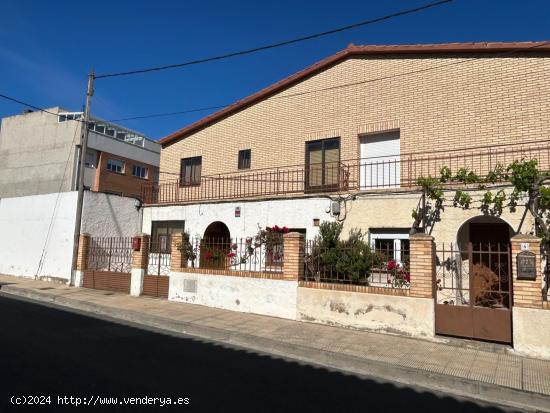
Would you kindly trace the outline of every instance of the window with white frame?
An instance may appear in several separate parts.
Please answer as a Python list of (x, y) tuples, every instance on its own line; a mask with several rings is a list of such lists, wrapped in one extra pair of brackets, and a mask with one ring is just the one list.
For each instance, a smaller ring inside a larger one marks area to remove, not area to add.
[(132, 175), (136, 177), (144, 179), (147, 178), (148, 172), (148, 168), (143, 166), (137, 165), (133, 165), (132, 171)]
[(410, 249), (408, 229), (394, 228), (388, 228), (384, 229), (369, 229), (369, 235), (371, 246), (375, 251), (380, 253), (389, 259), (393, 259), (399, 263), (404, 262), (408, 257), (410, 253)]
[(124, 171), (124, 161), (123, 161), (116, 159), (108, 159), (107, 166), (107, 170), (113, 172), (122, 174)]

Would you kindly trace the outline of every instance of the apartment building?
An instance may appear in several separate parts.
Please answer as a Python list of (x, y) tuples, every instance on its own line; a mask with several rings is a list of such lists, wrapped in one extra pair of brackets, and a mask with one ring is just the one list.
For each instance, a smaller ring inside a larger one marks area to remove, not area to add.
[[(5, 198), (73, 191), (77, 189), (78, 179), (79, 148), (82, 130), (82, 112), (71, 112), (59, 107), (46, 109), (50, 113), (28, 110), (21, 114), (3, 118), (0, 132), (0, 197)], [(160, 152), (160, 145), (138, 132), (92, 117), (89, 136), (84, 182), (86, 188), (94, 191), (139, 198), (142, 184), (158, 182), (158, 172)]]

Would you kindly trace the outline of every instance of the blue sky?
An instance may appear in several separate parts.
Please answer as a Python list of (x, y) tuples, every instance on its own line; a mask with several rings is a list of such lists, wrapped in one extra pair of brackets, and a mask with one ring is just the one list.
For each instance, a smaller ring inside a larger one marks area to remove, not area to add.
[[(321, 31), (428, 3), (431, 0), (321, 1), (195, 1), (130, 1), (60, 2), (2, 0), (0, 38), (0, 93), (43, 107), (61, 106), (80, 111), (83, 106), (87, 72), (92, 68), (99, 74), (182, 62), (259, 46)], [(196, 66), (133, 76), (98, 80), (92, 110), (95, 115), (109, 120), (153, 113), (170, 112), (226, 104), (252, 93), (344, 48), (349, 44), (392, 44), (482, 41), (507, 41), (550, 40), (550, 2), (546, 0), (456, 0), (452, 3), (429, 10), (326, 37), (255, 54)], [(161, 118), (120, 122), (126, 126), (143, 132), (156, 140), (210, 113), (202, 112)], [(0, 99), (0, 118), (21, 112), (22, 106)]]

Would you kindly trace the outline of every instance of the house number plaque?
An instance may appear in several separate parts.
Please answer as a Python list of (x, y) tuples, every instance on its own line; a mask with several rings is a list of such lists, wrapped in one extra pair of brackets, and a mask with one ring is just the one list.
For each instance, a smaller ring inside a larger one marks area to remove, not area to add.
[(523, 251), (517, 254), (517, 279), (522, 280), (527, 280), (536, 281), (536, 256), (533, 252)]

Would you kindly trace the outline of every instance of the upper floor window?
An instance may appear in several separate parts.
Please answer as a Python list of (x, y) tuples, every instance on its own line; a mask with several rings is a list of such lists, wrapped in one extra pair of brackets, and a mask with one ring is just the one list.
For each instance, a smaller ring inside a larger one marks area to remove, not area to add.
[(200, 185), (201, 178), (202, 160), (201, 156), (186, 158), (181, 159), (180, 175), (181, 185)]
[(339, 176), (340, 170), (339, 166), (340, 156), (340, 138), (329, 139), (307, 142), (306, 143), (307, 188), (312, 189), (327, 189), (338, 186), (339, 181)]
[(246, 149), (244, 150), (240, 150), (238, 156), (238, 169), (250, 169), (251, 165), (251, 151), (250, 149)]
[(82, 115), (82, 113), (60, 113), (58, 116), (58, 122), (64, 122), (70, 120), (77, 120), (81, 119)]
[(123, 161), (116, 159), (108, 159), (107, 166), (107, 170), (117, 173), (121, 173), (121, 175), (124, 171), (124, 161)]
[(86, 167), (95, 168), (97, 164), (97, 153), (94, 151), (87, 151), (86, 154), (85, 161), (85, 165)]
[(137, 165), (133, 165), (132, 171), (132, 175), (136, 177), (143, 178), (143, 179), (147, 178), (148, 172), (148, 168), (143, 166)]

